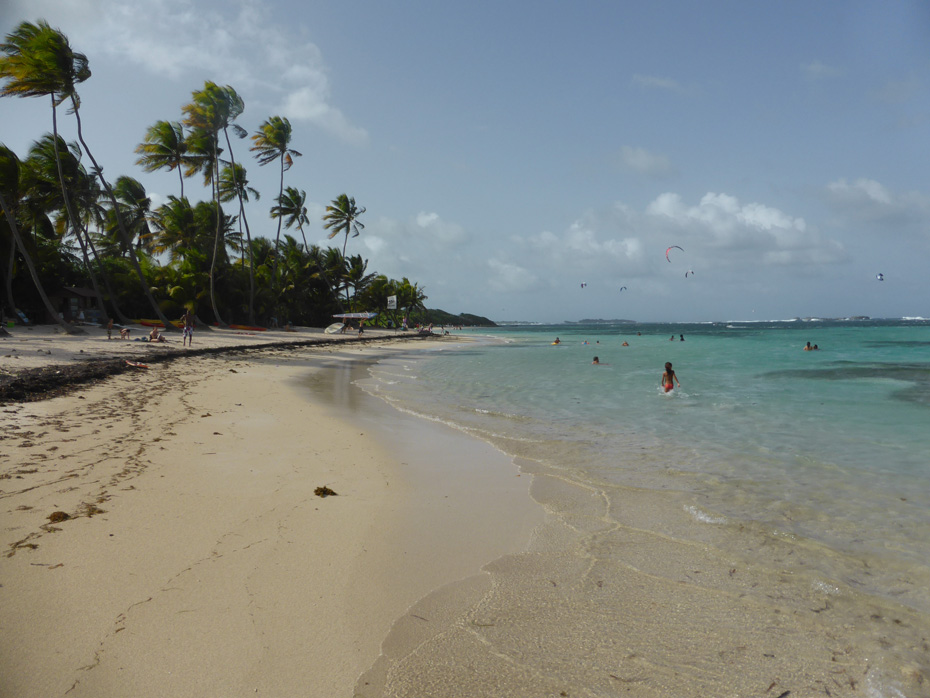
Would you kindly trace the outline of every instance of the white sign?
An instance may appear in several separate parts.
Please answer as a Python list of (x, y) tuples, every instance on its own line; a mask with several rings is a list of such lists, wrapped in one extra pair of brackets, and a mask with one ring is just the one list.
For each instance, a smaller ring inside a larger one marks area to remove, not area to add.
[(397, 299), (396, 295), (388, 296), (387, 303), (387, 309), (392, 310), (397, 310)]

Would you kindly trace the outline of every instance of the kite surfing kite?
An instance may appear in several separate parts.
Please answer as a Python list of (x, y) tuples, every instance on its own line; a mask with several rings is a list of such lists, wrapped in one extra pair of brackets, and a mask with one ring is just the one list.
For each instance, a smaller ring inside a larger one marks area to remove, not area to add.
[(688, 278), (689, 275), (694, 275), (694, 271), (692, 270), (690, 270), (685, 272), (685, 278)]
[(882, 281), (884, 280), (884, 276), (883, 273), (879, 273), (875, 276), (878, 281)]
[(620, 292), (622, 292), (622, 291), (627, 289), (627, 287), (626, 286), (622, 286), (620, 289)]
[(670, 264), (671, 261), (669, 257), (669, 253), (671, 249), (678, 249), (684, 251), (682, 250), (684, 249), (679, 246), (675, 245), (668, 247), (665, 254), (667, 260)]
[(587, 283), (586, 282), (582, 282), (580, 285), (581, 288), (585, 288), (587, 285)]

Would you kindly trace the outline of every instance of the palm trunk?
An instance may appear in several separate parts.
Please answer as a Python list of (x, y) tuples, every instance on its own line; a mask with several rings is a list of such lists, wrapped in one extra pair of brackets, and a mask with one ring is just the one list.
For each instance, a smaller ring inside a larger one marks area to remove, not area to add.
[(15, 243), (19, 249), (42, 301), (48, 313), (67, 333), (72, 335), (85, 334), (84, 330), (66, 323), (59, 317), (58, 313), (51, 304), (45, 292), (33, 263), (22, 240), (12, 211), (8, 206), (2, 192), (0, 192), (0, 206), (3, 210), (11, 230)]
[(127, 249), (128, 255), (148, 300), (153, 310), (166, 331), (181, 331), (168, 321), (152, 295), (150, 287), (145, 278), (140, 266), (130, 237), (122, 219), (122, 215), (117, 201), (109, 184), (103, 176), (102, 171), (83, 138), (82, 131), (82, 125), (76, 100), (72, 96), (72, 102), (77, 123), (78, 138), (83, 148), (92, 162), (95, 171), (110, 200), (116, 214), (118, 227), (124, 244)]
[(116, 295), (110, 283), (109, 277), (104, 268), (99, 255), (93, 243), (91, 236), (87, 234), (87, 242), (93, 258), (98, 267), (112, 305), (117, 319), (123, 324), (129, 324), (132, 322), (122, 311), (118, 303)]
[(254, 299), (255, 291), (254, 268), (251, 243), (250, 231), (245, 212), (243, 199), (241, 190), (236, 179), (236, 166), (233, 152), (230, 140), (228, 136), (228, 131), (224, 129), (224, 135), (225, 135), (230, 156), (231, 170), (234, 186), (240, 205), (240, 217), (245, 226), (249, 256), (250, 266), (250, 283), (249, 306), (249, 323), (254, 325)]
[(10, 247), (9, 258), (5, 275), (6, 302), (9, 310), (15, 316), (16, 312), (16, 308), (13, 290), (14, 258), (16, 247), (16, 243), (15, 239), (11, 234), (10, 241)]
[(222, 211), (219, 200), (218, 181), (219, 183), (219, 162), (217, 150), (217, 138), (218, 134), (214, 134), (213, 141), (213, 157), (214, 165), (213, 188), (217, 219), (213, 254), (209, 273), (210, 289), (210, 297), (215, 320), (218, 325), (226, 328), (226, 324), (223, 322), (218, 310), (215, 297), (215, 272), (220, 240), (222, 229)]
[[(278, 215), (278, 222), (275, 246), (275, 256), (273, 266), (272, 280), (273, 290), (277, 282), (278, 256), (278, 251), (282, 222), (282, 216)], [(279, 194), (278, 201), (280, 206), (281, 199), (283, 192), (284, 166), (284, 156), (282, 153), (281, 158), (280, 179)]]
[(255, 325), (254, 310), (255, 285), (253, 251), (251, 241), (250, 230), (241, 197), (240, 198), (240, 214), (244, 223), (247, 241), (249, 261), (250, 290), (249, 299), (249, 324)]
[(90, 279), (96, 297), (98, 309), (100, 313), (101, 321), (108, 316), (103, 301), (102, 295), (99, 288), (96, 275), (90, 262), (87, 250), (87, 246), (81, 235), (81, 231), (75, 229), (74, 232), (82, 252), (82, 257)]
[(73, 230), (81, 248), (84, 262), (89, 274), (101, 316), (106, 316), (106, 310), (98, 286), (94, 272), (89, 263), (85, 246), (81, 236), (81, 226), (72, 206), (65, 181), (58, 143), (57, 118), (57, 107), (55, 99), (55, 93), (51, 94), (53, 122), (53, 147), (55, 155), (56, 166), (67, 216)]

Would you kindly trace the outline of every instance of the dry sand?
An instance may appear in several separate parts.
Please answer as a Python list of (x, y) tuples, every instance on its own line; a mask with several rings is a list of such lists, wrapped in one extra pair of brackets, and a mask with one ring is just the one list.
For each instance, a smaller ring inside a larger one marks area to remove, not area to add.
[[(475, 589), (487, 583), (481, 565), (524, 547), (543, 514), (527, 495), (529, 483), (505, 456), (479, 441), (402, 414), (347, 385), (378, 352), (414, 350), (424, 344), (277, 346), (241, 354), (193, 356), (117, 375), (56, 398), (0, 406), (0, 698), (62, 696), (351, 696), (357, 678), (374, 664), (391, 627), (429, 592), (456, 582)], [(135, 360), (166, 348), (106, 339), (103, 329), (77, 338), (47, 328), (19, 329), (0, 341), (0, 370), (82, 361), (91, 355), (132, 353)], [(319, 332), (270, 333), (259, 336), (212, 330), (195, 335), (195, 348), (323, 339)], [(314, 491), (325, 485), (338, 495), (320, 498)], [(312, 390), (304, 378), (316, 371)], [(352, 369), (332, 372), (333, 363)]]

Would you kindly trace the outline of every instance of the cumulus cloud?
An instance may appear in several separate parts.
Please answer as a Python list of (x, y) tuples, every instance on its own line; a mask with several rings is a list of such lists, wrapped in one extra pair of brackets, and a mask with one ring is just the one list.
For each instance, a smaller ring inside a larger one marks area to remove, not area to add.
[(404, 221), (383, 217), (368, 224), (360, 242), (370, 254), (371, 267), (393, 278), (416, 275), (420, 280), (432, 284), (438, 281), (429, 278), (429, 273), (422, 270), (442, 269), (445, 264), (456, 262), (460, 259), (459, 252), (469, 238), (461, 225), (443, 220), (439, 214), (434, 212), (420, 212)]
[(926, 236), (930, 227), (930, 196), (924, 193), (913, 191), (898, 193), (894, 192), (876, 180), (861, 178), (852, 181), (842, 179), (832, 182), (826, 186), (827, 201), (839, 218), (840, 224), (861, 226), (866, 224), (885, 227), (887, 231), (906, 231)]
[(523, 292), (530, 291), (538, 287), (539, 283), (537, 276), (527, 269), (516, 264), (502, 261), (498, 259), (490, 259), (487, 264), (490, 270), (489, 286), (492, 291), (501, 293), (510, 292)]
[(620, 156), (621, 162), (625, 167), (640, 174), (655, 177), (663, 177), (675, 174), (676, 170), (667, 156), (650, 152), (642, 148), (636, 148), (624, 145), (621, 150)]
[(885, 204), (892, 204), (891, 194), (885, 187), (875, 180), (861, 178), (849, 184), (844, 178), (828, 184), (828, 190), (838, 198), (843, 200)]
[(646, 214), (660, 221), (659, 226), (678, 235), (676, 241), (691, 240), (698, 250), (713, 250), (713, 255), (726, 265), (728, 254), (738, 261), (749, 251), (765, 264), (819, 264), (841, 261), (847, 256), (838, 241), (824, 240), (818, 232), (809, 228), (804, 218), (792, 216), (776, 208), (758, 203), (743, 204), (734, 196), (710, 192), (703, 196), (697, 205), (687, 206), (678, 194), (663, 193), (647, 206)]

